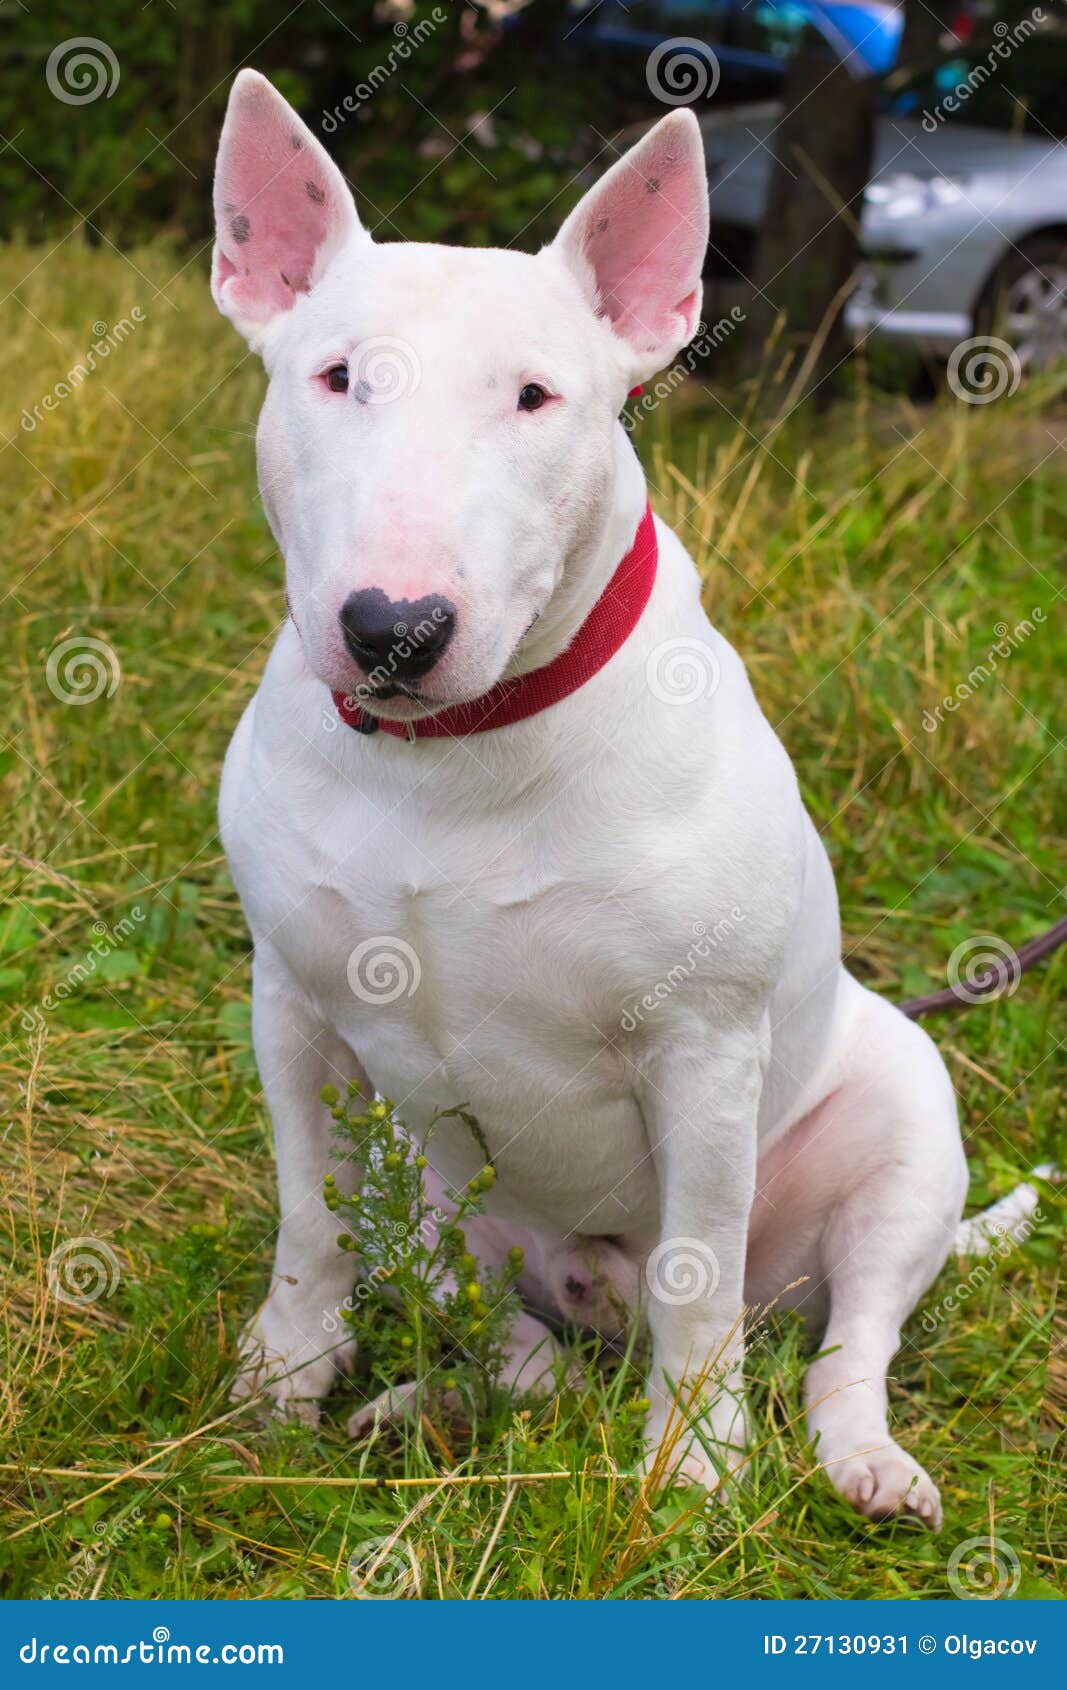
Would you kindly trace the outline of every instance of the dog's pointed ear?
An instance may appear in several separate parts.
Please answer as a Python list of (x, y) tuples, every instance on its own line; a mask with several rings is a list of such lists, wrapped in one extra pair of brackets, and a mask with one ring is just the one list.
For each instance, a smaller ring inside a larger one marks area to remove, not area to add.
[(212, 294), (221, 312), (230, 319), (255, 350), (263, 350), (271, 328), (302, 294), (309, 292), (340, 248), (355, 236), (370, 240), (359, 220), (350, 191), (336, 165), (297, 114), (265, 78), (248, 68), (239, 73), (232, 87), (217, 158), (214, 188), (216, 235), (212, 266)]
[(698, 122), (690, 110), (680, 109), (663, 118), (590, 189), (565, 222), (552, 247), (574, 272), (598, 314), (607, 319), (632, 356), (631, 376), (644, 380), (665, 365), (692, 337), (699, 319), (702, 300), (701, 278), (708, 239), (708, 190), (702, 140)]

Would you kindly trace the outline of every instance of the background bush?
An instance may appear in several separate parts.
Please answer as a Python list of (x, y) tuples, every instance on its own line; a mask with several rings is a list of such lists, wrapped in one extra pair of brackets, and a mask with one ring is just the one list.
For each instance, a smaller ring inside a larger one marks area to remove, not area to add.
[[(76, 0), (55, 0), (44, 10), (17, 9), (6, 27), (0, 130), (11, 142), (0, 154), (0, 235), (50, 239), (83, 224), (90, 239), (124, 244), (162, 228), (182, 241), (204, 241), (210, 234), (211, 182), (218, 135), (233, 74), (245, 63), (271, 76), (349, 176), (364, 220), (379, 236), (535, 246), (555, 230), (576, 168), (598, 129), (611, 122), (618, 99), (604, 81), (582, 74), (559, 39), (565, 0), (538, 0), (505, 25), (473, 0), (353, 0), (335, 7), (292, 5), (286, 0), (183, 0), (179, 8), (136, 0), (109, 0), (90, 15)], [(51, 91), (45, 71), (53, 48), (87, 33), (106, 43), (118, 61), (119, 77), (111, 93), (83, 104), (66, 104)], [(342, 102), (361, 86), (373, 89), (354, 114), (345, 115)]]

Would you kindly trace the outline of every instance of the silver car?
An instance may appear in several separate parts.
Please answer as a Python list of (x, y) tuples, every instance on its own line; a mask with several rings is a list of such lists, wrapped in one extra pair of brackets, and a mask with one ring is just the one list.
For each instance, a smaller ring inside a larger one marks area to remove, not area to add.
[[(1067, 357), (1067, 149), (1060, 138), (1067, 120), (1067, 31), (1051, 26), (957, 51), (918, 77), (887, 83), (885, 109), (877, 121), (873, 163), (860, 234), (867, 262), (846, 314), (854, 337), (874, 336), (945, 357), (966, 338), (994, 330), (1012, 344), (1023, 367)], [(701, 119), (709, 171), (712, 226), (709, 271), (721, 284), (748, 273), (768, 191), (779, 103), (707, 113)]]

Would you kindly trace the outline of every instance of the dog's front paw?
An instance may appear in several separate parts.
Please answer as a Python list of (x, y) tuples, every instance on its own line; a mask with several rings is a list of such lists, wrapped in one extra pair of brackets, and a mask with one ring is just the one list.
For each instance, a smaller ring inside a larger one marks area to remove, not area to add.
[(230, 1395), (234, 1402), (261, 1400), (272, 1406), (275, 1413), (313, 1427), (318, 1424), (320, 1400), (327, 1394), (339, 1373), (350, 1371), (355, 1355), (355, 1342), (350, 1339), (339, 1340), (320, 1324), (311, 1332), (279, 1312), (265, 1307), (243, 1336), (241, 1343), (241, 1365)]
[(881, 1448), (867, 1450), (842, 1460), (826, 1462), (824, 1470), (836, 1489), (857, 1511), (874, 1520), (883, 1520), (902, 1514), (912, 1514), (932, 1531), (938, 1531), (942, 1523), (942, 1508), (938, 1489), (920, 1464), (897, 1444), (891, 1442)]
[(722, 1387), (714, 1397), (683, 1391), (673, 1397), (660, 1392), (650, 1396), (650, 1407), (645, 1426), (645, 1453), (641, 1472), (653, 1489), (699, 1482), (712, 1496), (724, 1501), (742, 1478), (748, 1443), (747, 1417), (740, 1391)]

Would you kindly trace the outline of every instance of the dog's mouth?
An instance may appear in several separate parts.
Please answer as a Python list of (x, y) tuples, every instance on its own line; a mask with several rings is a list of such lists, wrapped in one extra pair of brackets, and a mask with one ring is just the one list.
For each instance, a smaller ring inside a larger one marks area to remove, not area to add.
[[(379, 704), (402, 700), (418, 706), (421, 711), (432, 714), (437, 711), (448, 708), (461, 701), (437, 698), (416, 687), (394, 681), (380, 686), (360, 685), (353, 695), (362, 708), (373, 714)], [(403, 719), (409, 719), (411, 713), (402, 709), (399, 713)]]

